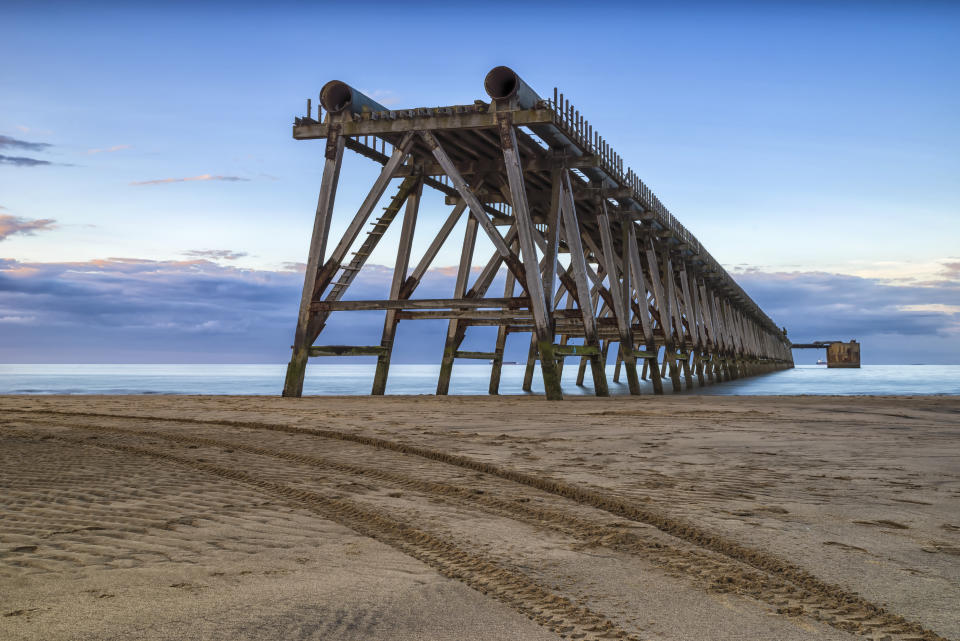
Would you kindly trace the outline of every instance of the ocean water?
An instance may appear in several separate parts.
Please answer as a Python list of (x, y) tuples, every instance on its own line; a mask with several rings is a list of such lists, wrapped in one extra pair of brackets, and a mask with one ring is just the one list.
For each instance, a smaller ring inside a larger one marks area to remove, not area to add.
[[(169, 364), (147, 365), (70, 364), (54, 365), (0, 364), (0, 394), (185, 394), (280, 395), (286, 365)], [(919, 395), (938, 394), (960, 395), (960, 366), (938, 365), (866, 365), (859, 369), (829, 369), (823, 366), (806, 365), (774, 373), (692, 389), (683, 393), (718, 395)], [(369, 395), (375, 364), (327, 363), (309, 364), (304, 387), (304, 395)], [(440, 365), (395, 364), (391, 366), (387, 394), (434, 394)], [(490, 369), (488, 364), (459, 364), (454, 367), (450, 393), (466, 395), (487, 393)], [(524, 394), (521, 388), (525, 365), (503, 365), (500, 394)], [(571, 362), (563, 371), (563, 388), (566, 395), (592, 394), (589, 369), (584, 387), (575, 386), (577, 365)], [(612, 394), (628, 394), (624, 377), (619, 384), (612, 382), (613, 366), (607, 373)], [(542, 393), (543, 387), (538, 375), (534, 379), (534, 393)], [(649, 382), (644, 382), (644, 392), (653, 393)], [(665, 381), (665, 392), (670, 393), (670, 385)]]

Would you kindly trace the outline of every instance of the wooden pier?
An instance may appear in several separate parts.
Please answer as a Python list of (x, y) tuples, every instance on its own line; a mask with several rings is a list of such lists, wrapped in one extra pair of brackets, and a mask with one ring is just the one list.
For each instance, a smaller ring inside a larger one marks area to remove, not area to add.
[[(548, 399), (562, 399), (561, 372), (565, 358), (580, 358), (577, 385), (583, 384), (588, 366), (597, 396), (609, 396), (605, 364), (616, 348), (615, 382), (624, 371), (631, 394), (641, 394), (641, 379), (649, 378), (655, 394), (663, 394), (665, 378), (673, 391), (794, 367), (788, 338), (611, 148), (560, 92), (542, 99), (509, 68), (499, 66), (486, 75), (484, 86), (491, 99), (466, 105), (390, 110), (344, 83), (334, 80), (323, 87), (315, 115), (308, 99), (307, 116), (296, 118), (292, 135), (299, 140), (325, 139), (324, 166), (292, 354), (282, 395), (300, 396), (309, 357), (358, 355), (378, 357), (372, 395), (384, 394), (398, 322), (425, 319), (449, 320), (436, 394), (447, 394), (455, 359), (492, 360), (489, 393), (498, 394), (506, 338), (511, 332), (531, 335), (523, 389), (530, 391), (537, 362)], [(326, 251), (344, 150), (352, 151), (383, 165), (379, 175), (333, 251)], [(345, 294), (390, 225), (399, 218), (401, 230), (388, 300), (345, 300)], [(315, 345), (331, 313), (356, 310), (386, 310), (381, 343), (373, 346)], [(458, 222), (467, 217), (454, 292), (447, 299), (417, 299), (412, 296)], [(441, 191), (452, 209), (438, 229), (419, 229), (434, 239), (411, 271), (411, 251), (423, 187)], [(496, 342), (485, 353), (459, 349), (471, 326), (497, 326)], [(496, 248), (471, 283), (475, 241), (482, 232)], [(503, 297), (486, 296), (501, 266), (507, 268)], [(381, 215), (368, 226), (371, 216), (392, 182), (396, 190)]]

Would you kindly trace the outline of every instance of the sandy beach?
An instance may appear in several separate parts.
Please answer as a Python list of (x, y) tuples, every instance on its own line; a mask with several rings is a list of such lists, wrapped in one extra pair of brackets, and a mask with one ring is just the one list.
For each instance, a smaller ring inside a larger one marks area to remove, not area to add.
[(960, 627), (960, 397), (709, 397), (573, 398), (555, 404), (536, 397), (370, 397), (4, 396), (0, 398), (0, 639), (617, 639), (959, 639)]

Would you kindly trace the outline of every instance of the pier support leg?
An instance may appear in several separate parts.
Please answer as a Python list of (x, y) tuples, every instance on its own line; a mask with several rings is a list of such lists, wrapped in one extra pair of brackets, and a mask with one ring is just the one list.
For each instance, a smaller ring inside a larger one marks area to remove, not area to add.
[[(565, 363), (565, 355), (561, 355), (557, 357), (557, 374), (558, 378), (562, 381), (563, 371)], [(559, 345), (566, 346), (569, 342), (569, 335), (562, 335), (560, 341)]]
[[(436, 394), (446, 396), (449, 392), (449, 387), (454, 361), (455, 353), (463, 339), (464, 331), (457, 319), (449, 320), (447, 335), (441, 365)], [(454, 298), (463, 298), (466, 292), (467, 284), (472, 263), (478, 228), (478, 222), (474, 216), (467, 219), (454, 293)]]
[(693, 375), (691, 369), (690, 360), (691, 356), (689, 352), (685, 352), (684, 356), (681, 360), (685, 386), (687, 390), (693, 389), (694, 384), (693, 381)]
[[(676, 361), (676, 354), (673, 330), (671, 302), (665, 291), (661, 277), (661, 262), (658, 256), (652, 239), (650, 239), (645, 250), (654, 298), (654, 302), (664, 335), (664, 352), (659, 374), (660, 379), (665, 378), (668, 368), (670, 375), (673, 393), (680, 391), (680, 384)], [(663, 270), (663, 278), (669, 277), (669, 273)]]
[(516, 222), (525, 279), (524, 286), (530, 298), (541, 368), (546, 396), (548, 400), (562, 400), (562, 393), (554, 350), (554, 334), (551, 310), (547, 308), (547, 300), (535, 246), (533, 223), (529, 208), (511, 112), (497, 113), (501, 147), (510, 190), (513, 212)]
[[(641, 388), (637, 369), (632, 327), (631, 311), (628, 302), (624, 300), (624, 288), (617, 280), (618, 268), (610, 221), (605, 199), (600, 199), (597, 215), (597, 224), (600, 233), (604, 267), (610, 281), (610, 291), (620, 339), (620, 351), (631, 395), (641, 395)], [(625, 264), (621, 274), (624, 283), (629, 287), (629, 265)]]
[(580, 309), (584, 327), (584, 345), (595, 348), (596, 353), (589, 358), (593, 383), (596, 397), (609, 397), (609, 391), (594, 309), (595, 304), (587, 279), (587, 266), (580, 233), (580, 224), (577, 214), (568, 170), (554, 173), (555, 184), (554, 189), (559, 188), (559, 208), (563, 223), (562, 227), (570, 254), (570, 265), (576, 287), (577, 302)]
[(282, 396), (287, 397), (301, 397), (311, 340), (309, 328), (311, 318), (310, 305), (312, 303), (317, 276), (325, 254), (344, 148), (345, 139), (338, 134), (338, 125), (333, 125), (326, 145), (324, 166), (306, 270), (291, 359), (288, 365)]
[(491, 374), (488, 391), (489, 395), (498, 395), (504, 357), (505, 341), (508, 333), (506, 326), (500, 326), (498, 330), (498, 334), (495, 346), (495, 359), (492, 365)]
[[(499, 387), (504, 356), (505, 343), (508, 333), (506, 324), (498, 326), (498, 333), (495, 346), (495, 356), (491, 371), (491, 375), (488, 393), (496, 396), (499, 392)], [(515, 288), (515, 277), (511, 271), (507, 270), (504, 292), (504, 297), (508, 298), (513, 297)], [(516, 250), (516, 243), (513, 243), (513, 249)]]
[(645, 360), (645, 364), (649, 363), (649, 372), (653, 390), (655, 395), (663, 395), (663, 386), (658, 361), (659, 348), (655, 343), (651, 342), (652, 343), (645, 348), (656, 356)]
[(587, 365), (588, 357), (583, 356), (585, 357), (581, 357), (578, 367), (578, 371), (576, 381), (576, 386), (583, 386), (585, 381), (585, 374)]
[[(418, 180), (416, 186), (407, 198), (406, 208), (403, 221), (390, 294), (390, 300), (398, 300), (407, 275), (412, 244), (423, 186), (422, 180)], [(386, 351), (379, 355), (371, 395), (383, 395), (385, 391), (395, 335), (398, 323), (396, 309), (387, 310), (381, 342)]]
[(529, 392), (532, 391), (532, 383), (536, 359), (537, 359), (537, 348), (536, 335), (532, 333), (525, 370), (522, 387), (523, 391)]
[(680, 374), (680, 368), (678, 364), (678, 355), (676, 351), (670, 351), (672, 352), (664, 357), (667, 358), (667, 364), (672, 385), (672, 389), (673, 393), (679, 393), (682, 389), (683, 386)]

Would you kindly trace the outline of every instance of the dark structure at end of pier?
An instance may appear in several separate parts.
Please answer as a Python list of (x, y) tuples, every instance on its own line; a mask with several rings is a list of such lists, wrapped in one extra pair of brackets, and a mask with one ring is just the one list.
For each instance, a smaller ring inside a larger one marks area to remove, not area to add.
[(795, 343), (791, 345), (791, 349), (827, 349), (827, 364), (828, 368), (861, 368), (860, 353), (860, 345), (855, 339), (849, 342), (835, 341), (815, 341), (811, 343), (801, 344)]

